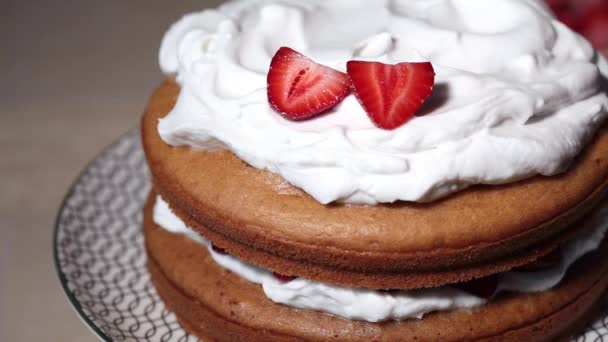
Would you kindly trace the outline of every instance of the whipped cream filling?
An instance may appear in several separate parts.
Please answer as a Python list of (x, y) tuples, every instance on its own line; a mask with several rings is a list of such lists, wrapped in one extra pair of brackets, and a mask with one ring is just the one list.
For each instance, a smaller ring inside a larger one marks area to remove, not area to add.
[[(157, 196), (153, 214), (154, 221), (162, 228), (174, 233), (184, 234), (207, 248), (212, 257), (219, 265), (252, 282), (261, 285), (266, 296), (274, 302), (302, 309), (316, 310), (348, 319), (374, 322), (415, 318), (419, 319), (429, 312), (471, 308), (485, 304), (487, 300), (449, 286), (407, 291), (384, 291), (336, 286), (300, 278), (287, 282), (283, 282), (274, 277), (270, 271), (245, 262), (233, 256), (215, 252), (210, 242), (190, 228), (178, 217), (173, 213), (168, 205), (161, 197)], [(608, 229), (608, 201), (590, 214), (590, 218), (585, 221), (586, 227), (580, 227), (585, 232), (563, 244), (561, 250), (562, 256), (560, 264), (540, 271), (530, 272), (517, 272), (513, 271), (500, 274), (497, 291), (538, 292), (547, 290), (557, 285), (563, 278), (568, 268), (583, 255), (598, 248)]]
[[(182, 88), (175, 108), (157, 125), (160, 136), (167, 144), (205, 149), (228, 148), (251, 166), (275, 172), (322, 203), (339, 202), (362, 204), (386, 203), (400, 200), (424, 202), (434, 200), (474, 184), (502, 184), (538, 175), (554, 175), (564, 171), (589, 141), (607, 116), (608, 98), (602, 87), (608, 73), (608, 63), (586, 40), (557, 21), (541, 0), (374, 0), (243, 0), (230, 2), (216, 9), (186, 15), (169, 29), (162, 42), (159, 59), (162, 71), (174, 76)], [(282, 46), (288, 46), (328, 66), (344, 71), (347, 60), (368, 60), (389, 63), (431, 61), (437, 74), (434, 92), (416, 117), (394, 131), (375, 127), (353, 94), (325, 116), (302, 122), (288, 121), (273, 111), (267, 101), (266, 78), (272, 56)]]

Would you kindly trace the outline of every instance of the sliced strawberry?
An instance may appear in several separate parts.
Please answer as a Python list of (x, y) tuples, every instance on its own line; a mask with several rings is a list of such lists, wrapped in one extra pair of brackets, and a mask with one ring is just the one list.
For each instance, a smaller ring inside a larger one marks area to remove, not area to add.
[(310, 118), (326, 112), (342, 101), (350, 92), (350, 80), (346, 74), (318, 63), (290, 48), (281, 47), (272, 59), (267, 80), (268, 84), (268, 99), (273, 109), (281, 114), (286, 118), (292, 120), (301, 120)]
[(491, 299), (495, 294), (498, 287), (498, 277), (494, 275), (465, 282), (452, 285), (461, 290), (479, 297), (487, 299)]
[(292, 276), (288, 276), (284, 275), (274, 272), (273, 271), (273, 276), (279, 280), (280, 281), (284, 283), (289, 282), (297, 278), (298, 277)]
[(381, 128), (392, 129), (399, 127), (411, 118), (421, 106), (426, 98), (432, 93), (435, 73), (431, 63), (403, 63), (392, 65), (377, 62), (349, 61), (347, 65), (347, 71), (353, 85), (355, 95), (374, 123)]

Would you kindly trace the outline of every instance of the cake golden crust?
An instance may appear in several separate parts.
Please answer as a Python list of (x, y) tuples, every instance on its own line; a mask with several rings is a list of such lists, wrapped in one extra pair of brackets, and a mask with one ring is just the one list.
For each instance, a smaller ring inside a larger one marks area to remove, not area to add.
[(420, 320), (411, 320), (374, 323), (346, 320), (314, 311), (297, 309), (274, 303), (265, 297), (260, 286), (245, 280), (216, 264), (204, 247), (182, 235), (171, 233), (156, 226), (152, 218), (152, 196), (144, 211), (144, 228), (149, 269), (152, 281), (161, 297), (170, 310), (174, 311), (185, 329), (208, 341), (296, 341), (300, 340), (369, 341), (459, 341), (464, 340), (509, 341), (547, 341), (569, 336), (594, 309), (608, 285), (608, 249), (605, 242), (599, 251), (584, 258), (573, 267), (564, 281), (555, 289), (538, 294), (512, 295), (501, 296), (491, 303), (475, 309), (433, 313)]
[(377, 288), (416, 288), (466, 280), (502, 271), (530, 262), (553, 249), (576, 228), (572, 224), (594, 206), (605, 193), (608, 180), (608, 129), (602, 129), (593, 142), (567, 173), (554, 177), (541, 177), (505, 186), (477, 186), (431, 204), (400, 203), (374, 206), (321, 205), (305, 194), (290, 187), (278, 175), (249, 167), (228, 151), (205, 152), (183, 147), (170, 147), (161, 140), (157, 131), (157, 121), (172, 109), (180, 89), (173, 81), (166, 81), (152, 97), (142, 121), (142, 140), (156, 189), (169, 203), (181, 218), (220, 247), (241, 258), (287, 275), (297, 275), (326, 282)]

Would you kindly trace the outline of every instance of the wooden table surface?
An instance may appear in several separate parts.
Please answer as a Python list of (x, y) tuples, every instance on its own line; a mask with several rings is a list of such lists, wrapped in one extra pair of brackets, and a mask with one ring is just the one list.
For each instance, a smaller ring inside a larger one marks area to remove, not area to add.
[(95, 337), (80, 321), (69, 305), (60, 287), (54, 268), (52, 254), (52, 234), (55, 215), (69, 186), (84, 166), (102, 149), (131, 127), (135, 127), (149, 95), (163, 77), (157, 65), (157, 52), (163, 32), (184, 13), (216, 5), (221, 1), (190, 0), (172, 1), (150, 0), (0, 0), (0, 136), (0, 293), (0, 341), (96, 341)]

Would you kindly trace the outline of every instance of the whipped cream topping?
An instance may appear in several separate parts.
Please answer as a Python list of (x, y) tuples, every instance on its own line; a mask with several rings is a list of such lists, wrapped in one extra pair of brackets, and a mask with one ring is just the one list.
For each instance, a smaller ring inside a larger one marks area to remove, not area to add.
[[(227, 148), (250, 165), (276, 173), (324, 204), (334, 201), (359, 204), (387, 203), (400, 200), (424, 202), (433, 200), (475, 184), (498, 184), (512, 182), (539, 174), (549, 176), (565, 171), (573, 159), (588, 142), (607, 116), (608, 99), (601, 86), (608, 74), (608, 63), (586, 40), (557, 21), (540, 0), (385, 0), (381, 1), (353, 0), (243, 0), (230, 2), (214, 10), (207, 10), (185, 16), (170, 28), (164, 37), (160, 51), (160, 66), (166, 74), (174, 76), (182, 88), (176, 106), (158, 125), (159, 134), (166, 143), (176, 146), (184, 145), (202, 149)], [(368, 60), (389, 63), (431, 61), (436, 71), (436, 88), (417, 116), (398, 129), (386, 130), (375, 127), (353, 94), (326, 115), (304, 122), (289, 122), (273, 111), (267, 101), (266, 78), (272, 56), (282, 46), (288, 46), (328, 66), (344, 71), (347, 60)]]
[[(283, 282), (274, 277), (270, 271), (245, 262), (233, 256), (214, 251), (210, 242), (190, 228), (178, 217), (173, 213), (168, 205), (161, 197), (157, 196), (153, 214), (154, 221), (162, 228), (172, 232), (184, 234), (207, 248), (212, 257), (219, 265), (252, 282), (261, 285), (266, 296), (274, 302), (302, 309), (316, 310), (348, 319), (375, 322), (390, 320), (402, 320), (412, 318), (421, 318), (429, 312), (477, 307), (487, 302), (487, 300), (449, 286), (408, 291), (380, 291), (357, 288), (351, 288), (325, 284), (302, 278), (297, 278), (288, 282)], [(563, 278), (568, 268), (583, 255), (598, 248), (608, 229), (608, 201), (594, 211), (586, 222), (587, 226), (581, 228), (582, 233), (564, 244), (561, 249), (562, 259), (559, 265), (535, 272), (517, 272), (513, 271), (500, 274), (497, 291), (538, 292), (547, 290), (558, 284)]]

